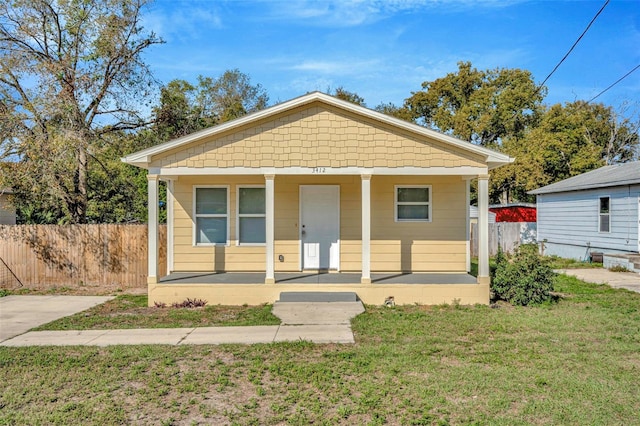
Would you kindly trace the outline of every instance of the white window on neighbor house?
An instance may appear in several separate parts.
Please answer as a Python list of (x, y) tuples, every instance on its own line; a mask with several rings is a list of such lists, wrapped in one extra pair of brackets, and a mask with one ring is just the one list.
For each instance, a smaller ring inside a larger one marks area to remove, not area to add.
[(224, 186), (199, 186), (194, 188), (194, 245), (216, 245), (228, 243), (229, 217), (229, 194), (228, 187)]
[(423, 185), (419, 186), (415, 185), (407, 185), (403, 186), (395, 186), (395, 222), (430, 222), (432, 206), (431, 199), (431, 185)]
[(266, 220), (265, 197), (265, 186), (239, 186), (237, 189), (237, 237), (239, 245), (263, 245), (266, 241)]
[(606, 233), (610, 232), (610, 197), (599, 197), (599, 232), (606, 232)]

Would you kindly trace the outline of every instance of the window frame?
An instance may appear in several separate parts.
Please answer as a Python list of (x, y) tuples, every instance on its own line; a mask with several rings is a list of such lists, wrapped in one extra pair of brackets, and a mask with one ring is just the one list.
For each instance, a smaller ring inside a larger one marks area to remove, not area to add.
[[(192, 246), (197, 247), (230, 246), (230, 189), (229, 185), (193, 185), (192, 204), (193, 213), (192, 226)], [(226, 191), (226, 214), (197, 214), (197, 190), (202, 188), (206, 189), (209, 188), (224, 188)], [(223, 243), (207, 243), (197, 242), (198, 228), (197, 223), (197, 219), (202, 217), (217, 218), (222, 217), (226, 218), (226, 241)]]
[[(236, 188), (236, 227), (236, 246), (266, 246), (266, 241), (263, 243), (242, 243), (240, 240), (240, 217), (263, 217), (265, 220), (265, 241), (266, 239), (266, 186), (258, 184), (252, 185), (246, 184), (248, 185), (237, 185)], [(265, 214), (240, 214), (240, 190), (244, 188), (261, 188), (265, 190)]]
[[(606, 195), (604, 196), (598, 196), (598, 232), (607, 234), (611, 232), (611, 213), (612, 209), (611, 200), (611, 195)], [(608, 213), (602, 213), (602, 199), (608, 199)], [(608, 230), (602, 230), (602, 220), (603, 216), (608, 216)]]
[[(433, 196), (432, 185), (394, 185), (394, 220), (396, 223), (409, 222), (429, 223), (432, 222), (432, 216)], [(428, 202), (398, 202), (398, 190), (403, 188), (424, 188), (428, 189)], [(428, 219), (402, 219), (398, 217), (398, 205), (426, 205), (428, 209)]]

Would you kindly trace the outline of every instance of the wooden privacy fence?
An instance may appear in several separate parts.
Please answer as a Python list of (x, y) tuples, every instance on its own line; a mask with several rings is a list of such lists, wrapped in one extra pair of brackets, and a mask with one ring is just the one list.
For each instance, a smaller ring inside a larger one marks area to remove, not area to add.
[[(21, 286), (34, 289), (44, 289), (52, 287), (86, 288), (97, 287), (101, 290), (108, 291), (146, 286), (147, 276), (147, 225), (129, 225), (98, 224), (94, 225), (32, 225), (0, 226), (0, 288), (17, 288)], [(160, 226), (160, 271), (166, 271), (166, 226)]]
[[(500, 222), (489, 224), (489, 256), (497, 255), (499, 245), (505, 253), (512, 253), (515, 247), (520, 244), (531, 243), (535, 243), (537, 235), (537, 223), (533, 222)], [(478, 257), (478, 241), (477, 222), (471, 225), (470, 243), (471, 249), (471, 257)]]

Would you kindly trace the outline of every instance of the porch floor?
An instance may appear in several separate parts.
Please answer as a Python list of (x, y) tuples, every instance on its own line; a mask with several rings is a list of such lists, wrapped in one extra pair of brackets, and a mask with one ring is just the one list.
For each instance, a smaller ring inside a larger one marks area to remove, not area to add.
[[(254, 284), (265, 283), (265, 273), (233, 272), (214, 273), (198, 272), (175, 272), (167, 276), (163, 277), (159, 280), (161, 284)], [(465, 273), (371, 273), (372, 284), (414, 284), (418, 285), (433, 284), (477, 284), (476, 277)], [(293, 273), (275, 273), (276, 284), (361, 284), (361, 273), (309, 272), (297, 272)]]

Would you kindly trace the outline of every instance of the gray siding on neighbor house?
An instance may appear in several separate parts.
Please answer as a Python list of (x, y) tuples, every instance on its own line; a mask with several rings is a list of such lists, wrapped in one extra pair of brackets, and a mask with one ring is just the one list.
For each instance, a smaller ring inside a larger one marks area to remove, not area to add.
[(7, 194), (0, 193), (0, 225), (16, 225), (16, 213), (15, 209), (11, 204), (8, 199)]
[[(640, 185), (617, 186), (589, 190), (543, 194), (537, 195), (538, 242), (546, 240), (551, 251), (547, 254), (567, 255), (569, 253), (585, 253), (585, 251), (638, 252), (638, 197), (640, 197)], [(610, 196), (610, 232), (599, 232), (599, 198)]]

